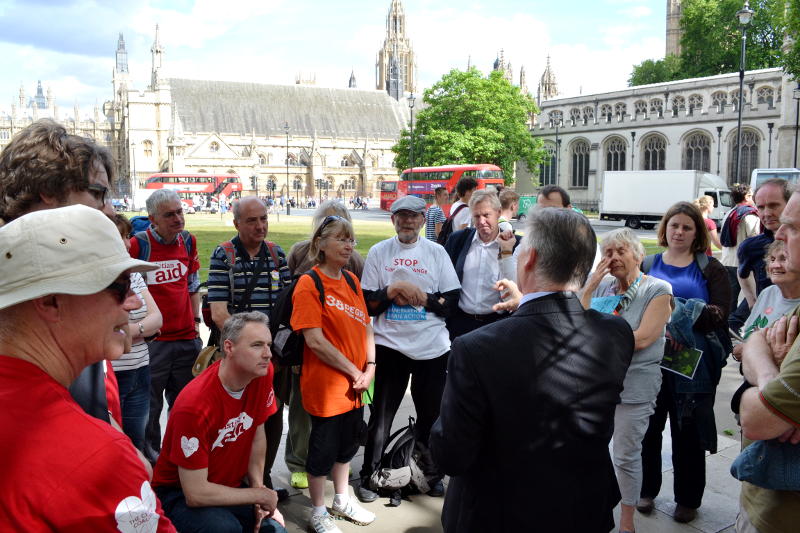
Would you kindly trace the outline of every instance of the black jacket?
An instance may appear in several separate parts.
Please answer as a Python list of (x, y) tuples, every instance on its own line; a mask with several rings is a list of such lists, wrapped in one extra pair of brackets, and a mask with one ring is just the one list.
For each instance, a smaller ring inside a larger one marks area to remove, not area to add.
[(445, 532), (478, 532), (557, 531), (561, 533), (608, 532), (614, 525), (612, 510), (621, 499), (608, 449), (613, 430), (614, 415), (634, 348), (633, 331), (623, 318), (584, 309), (573, 293), (555, 293), (523, 304), (512, 316), (456, 338), (452, 346), (440, 414), (430, 436), (430, 446), (438, 466), (451, 477), (442, 516)]

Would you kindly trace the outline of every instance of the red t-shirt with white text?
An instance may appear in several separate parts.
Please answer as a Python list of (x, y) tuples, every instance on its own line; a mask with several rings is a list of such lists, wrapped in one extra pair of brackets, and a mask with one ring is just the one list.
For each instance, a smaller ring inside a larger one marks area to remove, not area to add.
[(11, 357), (0, 356), (0, 495), (0, 531), (27, 531), (157, 533), (175, 532), (174, 526), (164, 515), (158, 500), (148, 481), (148, 476), (128, 437), (104, 422), (87, 415), (70, 396), (69, 391), (32, 363)]
[(190, 470), (208, 469), (208, 481), (235, 488), (240, 486), (247, 471), (255, 430), (278, 410), (272, 385), (273, 375), (273, 364), (269, 365), (268, 375), (252, 380), (246, 387), (240, 399), (233, 398), (224, 388), (218, 376), (220, 365), (219, 360), (189, 383), (180, 393), (170, 413), (161, 453), (155, 467), (153, 486), (180, 486), (178, 467)]

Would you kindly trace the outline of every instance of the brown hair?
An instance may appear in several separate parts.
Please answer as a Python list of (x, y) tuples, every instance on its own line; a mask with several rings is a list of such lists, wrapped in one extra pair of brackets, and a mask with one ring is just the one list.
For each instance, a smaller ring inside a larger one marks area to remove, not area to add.
[(312, 235), (310, 242), (308, 253), (308, 258), (315, 264), (321, 264), (325, 262), (325, 255), (320, 246), (322, 240), (326, 238), (333, 237), (354, 238), (354, 234), (352, 224), (346, 219), (335, 215), (326, 217), (316, 229)]
[(65, 201), (69, 192), (86, 190), (89, 185), (88, 175), (95, 160), (104, 166), (111, 182), (114, 175), (114, 164), (110, 152), (90, 139), (68, 134), (64, 127), (51, 119), (42, 119), (25, 128), (16, 135), (0, 154), (0, 217), (7, 222), (28, 212), (46, 196), (54, 198), (61, 203)]
[(698, 207), (692, 203), (683, 201), (677, 203), (670, 207), (660, 221), (657, 235), (660, 246), (667, 248), (666, 231), (669, 220), (673, 217), (680, 214), (685, 215), (692, 219), (695, 225), (696, 235), (691, 247), (692, 253), (705, 252), (708, 248), (710, 244), (710, 236), (702, 215)]
[(499, 197), (502, 209), (509, 209), (514, 203), (519, 201), (520, 195), (516, 192), (506, 187), (501, 190), (499, 194)]
[(127, 239), (129, 237), (132, 230), (132, 225), (128, 218), (124, 215), (120, 213), (116, 213), (112, 219), (123, 238), (123, 239)]

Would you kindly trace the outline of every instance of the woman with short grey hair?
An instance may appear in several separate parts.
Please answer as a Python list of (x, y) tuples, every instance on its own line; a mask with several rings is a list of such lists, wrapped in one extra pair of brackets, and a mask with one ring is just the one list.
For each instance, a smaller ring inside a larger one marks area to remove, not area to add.
[(621, 402), (616, 408), (613, 441), (613, 458), (621, 495), (620, 533), (634, 533), (634, 509), (639, 498), (642, 481), (642, 469), (641, 450), (643, 441), (661, 384), (660, 363), (663, 355), (665, 328), (671, 313), (672, 290), (669, 283), (642, 273), (639, 266), (645, 256), (645, 250), (636, 234), (627, 227), (609, 232), (600, 243), (602, 258), (583, 290), (581, 299), (584, 307), (618, 315), (624, 318), (634, 331), (635, 351), (624, 381)]

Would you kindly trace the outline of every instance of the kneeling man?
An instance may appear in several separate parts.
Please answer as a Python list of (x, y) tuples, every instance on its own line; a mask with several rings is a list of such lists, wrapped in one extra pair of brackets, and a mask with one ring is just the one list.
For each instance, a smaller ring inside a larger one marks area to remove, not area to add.
[(263, 485), (263, 474), (267, 442), (263, 425), (267, 418), (276, 412), (276, 403), (272, 385), (271, 342), (267, 318), (262, 312), (237, 313), (227, 319), (221, 333), (222, 359), (211, 366), (181, 391), (170, 414), (164, 439), (163, 448), (155, 467), (153, 484), (167, 514), (180, 532), (209, 531), (254, 531), (284, 533), (283, 519), (277, 509), (277, 493)]

